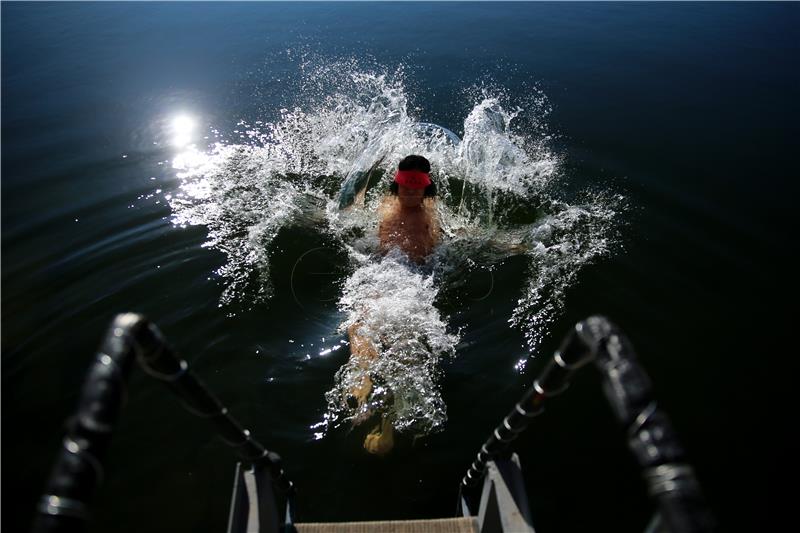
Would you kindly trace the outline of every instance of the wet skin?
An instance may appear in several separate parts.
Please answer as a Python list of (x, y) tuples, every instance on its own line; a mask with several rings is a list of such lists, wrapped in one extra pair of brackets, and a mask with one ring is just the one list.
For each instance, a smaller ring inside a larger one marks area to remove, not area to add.
[(381, 221), (379, 226), (380, 252), (385, 254), (392, 247), (398, 247), (409, 256), (411, 260), (419, 264), (423, 262), (432, 252), (438, 241), (439, 233), (435, 218), (432, 214), (432, 206), (426, 206), (423, 197), (425, 189), (410, 189), (399, 185), (396, 198), (390, 197), (385, 200), (381, 207)]

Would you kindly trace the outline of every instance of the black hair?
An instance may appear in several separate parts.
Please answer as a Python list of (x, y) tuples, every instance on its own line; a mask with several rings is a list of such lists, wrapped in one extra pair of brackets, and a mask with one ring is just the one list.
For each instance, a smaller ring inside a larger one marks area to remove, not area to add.
[[(430, 163), (425, 157), (418, 155), (409, 155), (402, 159), (398, 165), (398, 170), (413, 170), (430, 173), (431, 167)], [(435, 197), (437, 193), (436, 187), (433, 182), (424, 189), (424, 197)], [(398, 194), (398, 184), (393, 181), (390, 185), (390, 193), (394, 195)]]
[(430, 162), (425, 157), (417, 155), (410, 155), (402, 159), (398, 165), (398, 170), (415, 170), (427, 173), (430, 173), (431, 167)]

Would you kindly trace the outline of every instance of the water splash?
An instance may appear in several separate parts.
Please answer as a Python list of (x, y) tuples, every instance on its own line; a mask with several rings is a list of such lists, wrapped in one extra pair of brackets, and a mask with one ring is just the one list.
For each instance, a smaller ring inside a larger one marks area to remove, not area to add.
[[(379, 261), (368, 262), (356, 270), (345, 283), (339, 307), (348, 314), (339, 329), (343, 332), (355, 324), (359, 335), (369, 340), (380, 355), (365, 368), (353, 357), (337, 372), (334, 388), (325, 395), (335, 419), (346, 421), (362, 419), (376, 412), (385, 415), (397, 430), (421, 435), (438, 430), (446, 421), (445, 408), (438, 385), (440, 358), (454, 355), (459, 336), (448, 331), (447, 324), (434, 305), (438, 290), (431, 275), (423, 273), (396, 249)], [(360, 406), (349, 404), (347, 397), (368, 376), (374, 385), (369, 401)]]
[(550, 324), (561, 312), (566, 301), (565, 291), (574, 284), (582, 267), (610, 254), (616, 244), (616, 232), (617, 214), (624, 201), (623, 196), (597, 193), (581, 205), (570, 206), (563, 202), (552, 201), (547, 214), (530, 227), (526, 254), (530, 260), (527, 286), (515, 309), (509, 322), (523, 331), (530, 347), (538, 346), (547, 332)]
[[(582, 267), (614, 251), (623, 197), (610, 193), (587, 194), (571, 204), (559, 197), (558, 182), (567, 180), (547, 129), (548, 103), (541, 91), (523, 105), (513, 105), (507, 95), (483, 87), (471, 92), (473, 104), (463, 123), (463, 140), (447, 129), (422, 122), (409, 111), (409, 96), (404, 69), (364, 69), (354, 59), (336, 62), (302, 58), (294, 105), (281, 110), (276, 122), (240, 123), (236, 132), (247, 141), (239, 144), (217, 143), (204, 152), (191, 147), (174, 160), (181, 188), (170, 200), (175, 225), (204, 225), (210, 235), (205, 245), (225, 253), (227, 263), (217, 271), (224, 283), (221, 305), (236, 301), (253, 304), (267, 301), (271, 295), (270, 266), (271, 245), (280, 230), (290, 225), (305, 225), (330, 234), (349, 252), (354, 272), (345, 282), (340, 308), (348, 314), (341, 331), (360, 319), (363, 331), (383, 353), (367, 371), (347, 362), (337, 374), (335, 387), (327, 394), (330, 424), (360, 419), (368, 408), (386, 414), (398, 428), (420, 434), (440, 429), (446, 417), (437, 382), (440, 357), (454, 354), (458, 339), (433, 305), (440, 286), (457, 283), (464, 269), (493, 266), (513, 255), (528, 257), (529, 275), (509, 322), (523, 331), (533, 354), (564, 307), (566, 290), (574, 284)], [(440, 197), (435, 207), (444, 238), (430, 261), (431, 274), (423, 274), (394, 256), (376, 260), (378, 209), (398, 160), (413, 152), (429, 158)], [(366, 371), (378, 378), (368, 407), (349, 407), (345, 397)], [(342, 210), (343, 192), (351, 189), (353, 208)]]
[(191, 151), (176, 158), (174, 165), (182, 182), (180, 193), (173, 195), (170, 201), (175, 225), (202, 225), (208, 227), (208, 241), (203, 245), (223, 252), (228, 260), (217, 272), (226, 282), (220, 301), (223, 305), (236, 301), (264, 302), (272, 295), (272, 286), (269, 274), (270, 245), (281, 228), (295, 220), (302, 211), (303, 189), (283, 178), (284, 174), (274, 163), (276, 158), (270, 149), (218, 144), (206, 155)]

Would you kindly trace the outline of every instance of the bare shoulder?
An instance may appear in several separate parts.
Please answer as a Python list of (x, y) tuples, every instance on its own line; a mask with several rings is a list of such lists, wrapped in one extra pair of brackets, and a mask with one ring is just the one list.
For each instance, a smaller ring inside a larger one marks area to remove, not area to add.
[(378, 233), (381, 247), (385, 253), (391, 243), (392, 239), (392, 235), (396, 232), (398, 224), (396, 206), (393, 197), (386, 197), (379, 206), (378, 211), (379, 218)]
[(390, 214), (396, 212), (397, 203), (396, 198), (390, 195), (386, 195), (381, 201), (378, 207), (378, 214), (381, 220)]
[(425, 209), (428, 226), (434, 241), (438, 241), (440, 230), (440, 221), (435, 199), (432, 199), (425, 204)]
[(378, 208), (379, 228), (387, 227), (395, 223), (397, 216), (397, 207), (395, 199), (390, 196), (388, 196), (383, 199)]

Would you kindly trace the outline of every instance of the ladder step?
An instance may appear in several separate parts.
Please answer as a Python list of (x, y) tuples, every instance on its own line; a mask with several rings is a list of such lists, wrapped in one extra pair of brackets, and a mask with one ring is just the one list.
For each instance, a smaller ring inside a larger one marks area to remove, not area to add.
[(454, 518), (423, 520), (389, 521), (355, 522), (329, 523), (301, 523), (295, 524), (298, 533), (480, 533), (476, 517), (460, 517)]

